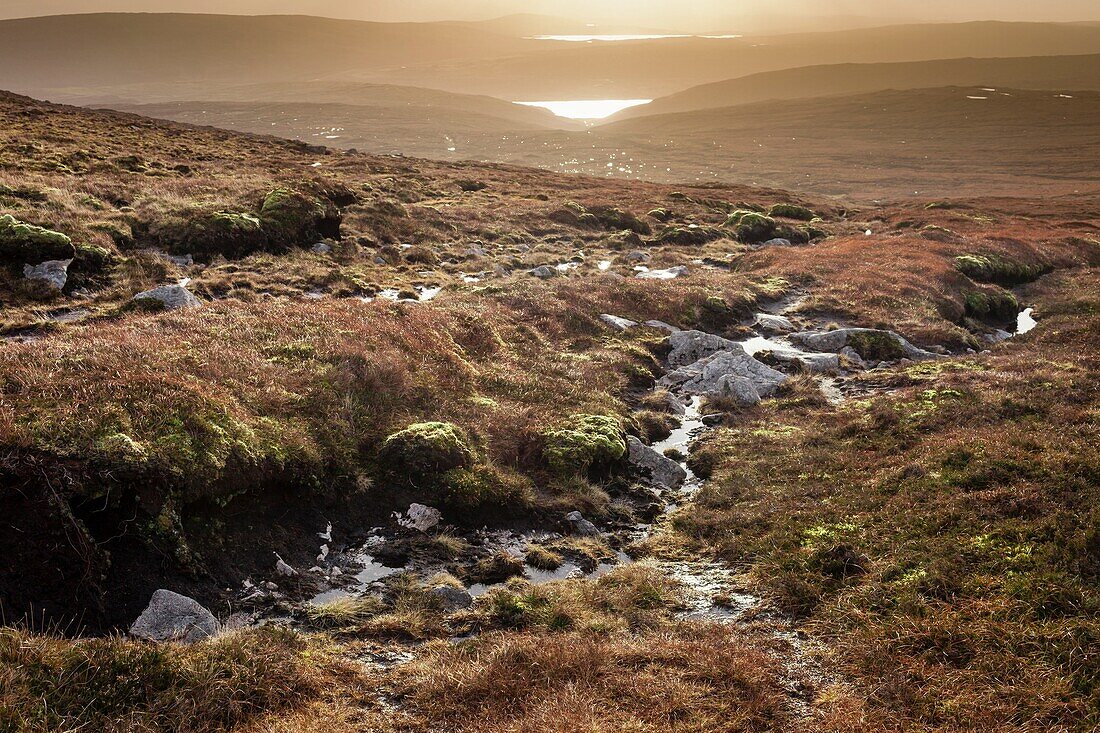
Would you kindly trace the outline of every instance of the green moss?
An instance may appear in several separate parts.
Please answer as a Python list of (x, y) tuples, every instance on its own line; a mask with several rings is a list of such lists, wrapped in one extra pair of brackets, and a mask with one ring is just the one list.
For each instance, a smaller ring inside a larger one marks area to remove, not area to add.
[(686, 227), (666, 227), (659, 235), (657, 239), (659, 244), (666, 244), (688, 246), (699, 246), (723, 238), (724, 234), (720, 229), (714, 227), (700, 226), (688, 226)]
[(444, 473), (440, 479), (440, 494), (438, 498), (445, 508), (461, 511), (501, 508), (511, 511), (529, 508), (535, 502), (529, 481), (519, 474), (507, 472), (490, 465), (483, 464), (468, 468), (455, 468)]
[(617, 231), (631, 231), (640, 235), (649, 235), (652, 231), (650, 225), (632, 213), (618, 208), (600, 206), (591, 208), (589, 212), (598, 219), (600, 225), (606, 229)]
[(1020, 310), (1019, 303), (1014, 295), (1006, 291), (997, 289), (982, 291), (971, 291), (964, 296), (966, 315), (975, 319), (1002, 322), (1008, 322), (1015, 319)]
[(737, 210), (727, 220), (725, 226), (736, 230), (738, 238), (742, 241), (748, 243), (757, 243), (766, 241), (774, 235), (777, 225), (774, 219), (756, 212), (741, 210)]
[(339, 238), (340, 216), (318, 198), (287, 188), (277, 188), (267, 194), (260, 210), (259, 219), (268, 237), (275, 246), (311, 245), (322, 238)]
[(898, 340), (890, 334), (871, 332), (859, 332), (849, 336), (848, 345), (852, 348), (864, 359), (876, 361), (892, 361), (904, 358), (905, 352)]
[(955, 265), (958, 270), (973, 280), (980, 282), (1011, 286), (1033, 281), (1042, 275), (1050, 272), (1052, 268), (1045, 264), (1027, 265), (1013, 259), (999, 255), (991, 254), (982, 255), (976, 254), (967, 254), (955, 258)]
[(792, 204), (775, 204), (769, 209), (768, 214), (771, 217), (776, 217), (806, 221), (813, 221), (816, 217), (816, 213), (805, 207)]
[(610, 416), (582, 414), (571, 417), (560, 428), (546, 432), (543, 454), (551, 469), (562, 474), (583, 474), (593, 467), (608, 465), (622, 459), (627, 451), (625, 435), (618, 419)]
[(438, 475), (457, 469), (467, 468), (475, 462), (476, 454), (465, 431), (451, 423), (437, 422), (416, 423), (386, 438), (379, 451), (378, 459), (385, 473), (393, 477), (403, 477), (414, 480)]
[(0, 265), (20, 268), (26, 264), (36, 264), (51, 260), (65, 260), (75, 258), (76, 251), (70, 238), (64, 234), (22, 222), (9, 215), (0, 216)]

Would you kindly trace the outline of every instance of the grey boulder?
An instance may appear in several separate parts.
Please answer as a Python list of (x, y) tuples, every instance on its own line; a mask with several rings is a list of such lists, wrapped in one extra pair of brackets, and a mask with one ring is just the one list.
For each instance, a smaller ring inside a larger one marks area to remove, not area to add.
[(177, 284), (161, 286), (135, 295), (132, 300), (136, 302), (143, 301), (157, 301), (161, 303), (166, 311), (199, 307), (201, 303), (185, 286)]
[(601, 321), (619, 331), (624, 331), (630, 328), (638, 326), (637, 322), (621, 317), (609, 314), (601, 314), (599, 317)]
[(783, 316), (765, 313), (756, 313), (754, 319), (753, 325), (766, 332), (773, 333), (789, 333), (795, 330), (794, 324), (787, 318)]
[(787, 379), (786, 375), (749, 356), (739, 344), (733, 344), (734, 348), (716, 353), (670, 372), (659, 381), (660, 385), (685, 393), (715, 398), (731, 398), (744, 405), (756, 405), (761, 399), (774, 393)]
[(680, 489), (687, 477), (686, 471), (681, 465), (646, 445), (634, 436), (628, 436), (627, 440), (629, 451), (628, 459), (629, 463), (634, 469), (647, 476), (655, 483), (673, 490)]
[(557, 271), (551, 267), (546, 265), (542, 265), (529, 270), (529, 274), (534, 277), (541, 279), (551, 279), (557, 276)]
[(812, 351), (837, 353), (851, 344), (853, 337), (868, 337), (892, 340), (899, 348), (900, 353), (906, 358), (917, 361), (945, 358), (941, 355), (921, 349), (913, 345), (900, 335), (892, 331), (864, 328), (844, 328), (831, 331), (819, 332), (803, 332), (790, 335), (791, 340)]
[(66, 260), (54, 260), (46, 261), (34, 266), (28, 264), (24, 266), (23, 274), (26, 279), (43, 282), (56, 291), (62, 291), (67, 283), (68, 269), (73, 260), (69, 259)]
[(465, 589), (448, 586), (438, 586), (429, 591), (430, 595), (439, 599), (447, 612), (452, 612), (469, 608), (472, 606), (474, 601), (472, 595)]
[(674, 368), (688, 365), (722, 351), (730, 351), (739, 350), (744, 354), (744, 350), (738, 343), (721, 337), (696, 330), (688, 330), (672, 332), (669, 339), (672, 349), (668, 358), (670, 363)]
[(168, 590), (160, 589), (154, 593), (147, 607), (130, 628), (129, 632), (132, 636), (157, 642), (174, 641), (193, 643), (216, 634), (220, 629), (220, 625), (212, 613), (192, 598)]
[(599, 530), (578, 511), (572, 511), (565, 517), (565, 521), (569, 524), (573, 534), (585, 537), (592, 537), (600, 535)]

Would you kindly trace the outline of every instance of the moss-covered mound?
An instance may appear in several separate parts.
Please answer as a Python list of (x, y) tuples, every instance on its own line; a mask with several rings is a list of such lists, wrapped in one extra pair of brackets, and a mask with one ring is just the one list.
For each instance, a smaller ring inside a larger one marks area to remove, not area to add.
[(681, 227), (675, 226), (665, 228), (660, 234), (657, 239), (658, 244), (667, 245), (698, 246), (723, 238), (725, 234), (719, 229), (714, 227), (700, 226), (693, 226)]
[(341, 217), (331, 204), (317, 197), (287, 188), (278, 188), (268, 193), (258, 214), (263, 229), (274, 246), (281, 247), (312, 244), (323, 238), (338, 238), (340, 234)]
[(958, 270), (974, 281), (1009, 286), (1030, 282), (1051, 271), (1052, 267), (1046, 264), (1028, 265), (1004, 256), (993, 254), (968, 254), (955, 257), (955, 265)]
[(851, 334), (848, 339), (848, 345), (858, 353), (862, 359), (877, 361), (894, 361), (904, 358), (906, 354), (904, 349), (898, 339), (894, 335), (884, 332), (864, 331)]
[(816, 216), (815, 212), (805, 207), (793, 204), (775, 204), (768, 210), (768, 216), (805, 221), (812, 221)]
[(548, 466), (556, 472), (564, 474), (583, 474), (593, 468), (607, 466), (622, 459), (627, 451), (625, 435), (619, 420), (611, 416), (580, 414), (570, 418), (559, 427), (545, 433), (543, 453)]
[(777, 224), (775, 220), (768, 216), (753, 211), (737, 210), (727, 220), (725, 226), (735, 230), (739, 239), (746, 243), (759, 243), (769, 240), (775, 235)]
[(463, 469), (473, 465), (476, 459), (476, 453), (465, 431), (452, 423), (438, 422), (427, 422), (414, 424), (389, 436), (383, 443), (379, 452), (378, 459), (383, 472), (392, 477), (406, 477), (413, 480), (435, 476), (457, 469)]
[(1015, 320), (1020, 310), (1019, 302), (1014, 295), (998, 288), (991, 288), (983, 291), (973, 291), (966, 294), (965, 299), (965, 312), (968, 317), (980, 320), (1005, 323)]
[(64, 234), (22, 222), (9, 215), (0, 216), (0, 266), (21, 268), (24, 264), (38, 264), (45, 261), (73, 259), (77, 252), (69, 237)]

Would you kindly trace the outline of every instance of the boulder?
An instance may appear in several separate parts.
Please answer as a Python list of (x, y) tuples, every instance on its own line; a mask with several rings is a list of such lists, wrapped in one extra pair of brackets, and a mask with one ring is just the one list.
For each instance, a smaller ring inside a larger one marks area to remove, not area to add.
[(640, 273), (636, 276), (641, 279), (666, 280), (673, 279), (688, 274), (689, 269), (685, 266), (678, 266), (662, 270), (652, 270)]
[(718, 352), (670, 372), (659, 380), (660, 385), (689, 394), (718, 398), (732, 398), (744, 405), (755, 405), (763, 397), (773, 394), (787, 379), (786, 375), (749, 356), (739, 344), (733, 343), (733, 348)]
[(558, 273), (555, 268), (546, 265), (542, 265), (528, 271), (530, 275), (539, 279), (547, 280), (556, 277)]
[(783, 316), (764, 313), (757, 313), (754, 317), (753, 325), (763, 331), (770, 333), (789, 333), (795, 330), (794, 324), (787, 318)]
[(135, 295), (132, 300), (137, 303), (160, 303), (159, 308), (165, 310), (173, 310), (199, 307), (201, 303), (185, 286), (177, 284), (161, 286)]
[(680, 489), (687, 477), (686, 470), (676, 462), (643, 443), (637, 438), (629, 435), (627, 439), (629, 453), (628, 458), (630, 464), (634, 469), (647, 476), (655, 483), (673, 490)]
[(578, 511), (572, 511), (564, 519), (569, 524), (573, 534), (584, 537), (592, 537), (600, 535), (599, 530)]
[(767, 356), (763, 360), (769, 363), (776, 363), (780, 365), (811, 373), (826, 373), (840, 369), (840, 360), (837, 354), (816, 352), (812, 353), (799, 350), (779, 342), (771, 342), (771, 346), (763, 352)]
[(788, 239), (782, 238), (773, 238), (763, 242), (763, 246), (779, 246), (788, 247), (792, 246), (792, 242)]
[(285, 577), (291, 577), (296, 576), (298, 572), (281, 558), (281, 556), (276, 553), (275, 557), (276, 557), (275, 569), (278, 574)]
[(442, 513), (436, 508), (413, 502), (405, 514), (394, 514), (398, 524), (403, 527), (425, 532), (439, 525), (442, 520)]
[(649, 261), (651, 257), (649, 253), (639, 250), (633, 250), (622, 257), (629, 263), (637, 263)]
[(644, 325), (648, 327), (666, 331), (671, 334), (676, 333), (681, 331), (681, 329), (659, 320), (648, 320)]
[(28, 264), (24, 265), (23, 273), (25, 278), (43, 282), (56, 291), (63, 291), (68, 279), (68, 269), (73, 260), (50, 260), (34, 266)]
[(162, 588), (154, 593), (147, 607), (129, 629), (131, 636), (158, 642), (175, 641), (186, 643), (193, 643), (205, 638), (213, 636), (220, 630), (220, 625), (212, 613), (192, 598)]
[(863, 328), (845, 328), (824, 332), (802, 332), (790, 335), (791, 340), (812, 351), (838, 353), (846, 347), (852, 347), (864, 360), (883, 361), (895, 361), (902, 358), (918, 361), (945, 358), (941, 355), (918, 348), (893, 331)]
[(630, 328), (638, 326), (638, 323), (625, 318), (620, 317), (609, 314), (601, 314), (599, 317), (601, 321), (618, 331), (624, 331)]
[(689, 365), (721, 351), (744, 350), (738, 343), (715, 335), (696, 330), (676, 331), (671, 334), (669, 340), (672, 350), (668, 357), (670, 365), (677, 367)]
[(469, 608), (472, 606), (474, 601), (472, 596), (466, 589), (449, 586), (439, 586), (429, 590), (429, 594), (434, 597), (440, 599), (446, 612), (452, 612)]

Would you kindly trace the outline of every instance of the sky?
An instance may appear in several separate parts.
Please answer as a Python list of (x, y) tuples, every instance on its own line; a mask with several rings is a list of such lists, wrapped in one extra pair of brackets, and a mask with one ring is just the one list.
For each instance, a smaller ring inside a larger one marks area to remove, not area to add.
[(888, 20), (954, 21), (984, 19), (1023, 20), (1100, 20), (1100, 0), (854, 0), (0, 0), (0, 19), (65, 13), (115, 11), (237, 13), (241, 14), (290, 13), (371, 20), (469, 20), (486, 19), (514, 13), (539, 13), (602, 23), (618, 21), (626, 25), (683, 28), (688, 24), (701, 28), (726, 27), (764, 11), (776, 15), (837, 17), (865, 17)]

